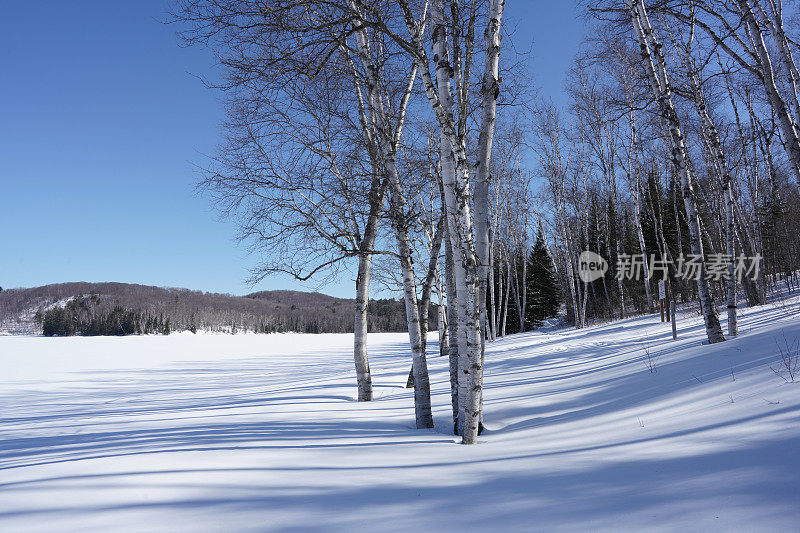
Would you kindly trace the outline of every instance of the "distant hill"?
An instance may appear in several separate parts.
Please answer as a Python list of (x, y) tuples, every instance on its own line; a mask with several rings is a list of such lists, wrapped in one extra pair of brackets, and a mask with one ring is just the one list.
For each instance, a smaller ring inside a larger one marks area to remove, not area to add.
[[(148, 320), (162, 324), (168, 319), (171, 331), (193, 330), (215, 332), (276, 332), (291, 331), (312, 333), (353, 331), (355, 302), (351, 299), (337, 298), (316, 292), (305, 292), (281, 290), (257, 292), (243, 296), (195, 291), (182, 288), (170, 288), (111, 282), (103, 283), (72, 282), (29, 288), (7, 289), (0, 292), (0, 332), (15, 334), (41, 334), (41, 318), (50, 309), (67, 306), (89, 319), (111, 313), (116, 307), (134, 313), (143, 326)], [(369, 331), (403, 331), (407, 329), (403, 303), (396, 300), (372, 300), (370, 304)]]

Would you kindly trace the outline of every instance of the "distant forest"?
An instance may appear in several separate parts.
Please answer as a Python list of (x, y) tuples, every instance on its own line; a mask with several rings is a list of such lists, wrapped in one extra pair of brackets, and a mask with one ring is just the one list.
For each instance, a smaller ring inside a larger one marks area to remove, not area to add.
[[(322, 294), (291, 291), (263, 291), (242, 296), (121, 283), (97, 283), (75, 282), (28, 288), (3, 290), (0, 294), (0, 332), (16, 334), (87, 335), (166, 334), (178, 331), (235, 333), (246, 332), (264, 333), (281, 332), (322, 333), (354, 331), (355, 300), (337, 298)], [(368, 322), (370, 332), (399, 332), (408, 330), (403, 301), (387, 299), (370, 301)], [(435, 320), (437, 309), (432, 305), (431, 316)]]

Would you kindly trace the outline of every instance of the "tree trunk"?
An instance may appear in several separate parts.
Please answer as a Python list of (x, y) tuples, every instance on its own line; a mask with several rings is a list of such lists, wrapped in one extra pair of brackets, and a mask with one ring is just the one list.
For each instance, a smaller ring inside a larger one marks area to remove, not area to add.
[(356, 300), (354, 332), (354, 354), (357, 379), (359, 401), (369, 401), (373, 400), (372, 383), (367, 353), (368, 311), (369, 291), (372, 255), (362, 253), (359, 257), (358, 273), (356, 280)]
[(789, 83), (787, 87), (790, 103), (794, 106), (795, 126), (800, 119), (800, 72), (794, 59), (789, 41), (785, 33), (782, 12), (781, 0), (768, 0), (773, 18), (768, 16), (761, 4), (756, 4), (762, 15), (763, 20), (767, 23), (789, 79)]
[[(444, 243), (445, 247), (445, 283), (447, 300), (448, 344), (449, 369), (453, 418), (453, 435), (460, 435), (458, 420), (459, 410), (458, 363), (459, 359), (458, 348), (458, 334), (457, 301), (455, 273), (453, 263), (453, 253), (447, 228), (447, 218), (445, 217)], [(442, 193), (442, 202), (444, 203), (444, 197)], [(444, 204), (442, 210), (444, 215)]]
[(777, 116), (783, 135), (783, 144), (795, 175), (796, 183), (800, 184), (800, 134), (798, 127), (790, 113), (786, 103), (781, 96), (774, 78), (774, 72), (770, 56), (764, 40), (762, 31), (752, 10), (749, 0), (737, 0), (744, 21), (747, 25), (751, 36), (751, 40), (760, 63), (761, 81), (765, 89), (770, 104)]
[[(438, 223), (431, 241), (430, 255), (428, 267), (425, 278), (422, 283), (421, 296), (419, 300), (419, 308), (418, 312), (420, 323), (421, 340), (423, 352), (427, 353), (427, 337), (429, 330), (429, 309), (432, 292), (438, 266), (438, 259), (441, 249), (444, 218), (442, 216)], [(407, 380), (406, 388), (410, 388), (414, 386), (414, 373), (412, 367)]]
[(649, 281), (647, 277), (649, 270), (649, 258), (647, 252), (641, 221), (641, 205), (639, 188), (638, 177), (634, 177), (634, 222), (637, 234), (640, 249), (642, 256), (643, 282), (645, 290), (649, 313), (655, 312), (653, 298)]
[(398, 248), (398, 256), (402, 272), (404, 297), (410, 343), (412, 352), (412, 367), (414, 379), (415, 411), (416, 424), (417, 428), (433, 428), (430, 394), (430, 389), (426, 357), (422, 334), (416, 290), (416, 286), (407, 231), (407, 223), (403, 202), (396, 194), (397, 190), (393, 187), (392, 202), (392, 217), (396, 233)]
[(572, 252), (569, 239), (566, 235), (566, 230), (565, 228), (562, 240), (565, 244), (563, 252), (564, 257), (566, 278), (572, 302), (573, 316), (576, 329), (580, 329), (584, 326), (580, 321), (580, 313), (578, 305), (578, 295), (576, 295), (576, 282), (572, 259)]
[(507, 258), (506, 263), (506, 268), (507, 272), (506, 277), (506, 287), (505, 296), (503, 304), (502, 334), (503, 337), (506, 337), (506, 333), (508, 310), (509, 302), (510, 298), (511, 278), (511, 264)]
[(396, 148), (402, 129), (406, 108), (414, 82), (417, 70), (416, 65), (412, 70), (400, 106), (396, 125), (391, 127), (384, 109), (384, 95), (380, 94), (378, 81), (376, 77), (378, 70), (373, 61), (369, 46), (366, 30), (362, 29), (355, 33), (357, 44), (357, 52), (366, 73), (369, 108), (373, 115), (376, 128), (375, 142), (379, 148), (382, 156), (380, 160), (372, 163), (384, 171), (391, 187), (392, 193), (391, 197), (392, 221), (395, 227), (398, 249), (398, 257), (401, 265), (405, 304), (411, 349), (414, 380), (415, 414), (417, 428), (433, 428), (433, 422), (430, 395), (430, 388), (426, 357), (420, 326), (419, 311), (416, 290), (416, 285), (408, 236), (408, 223), (402, 187), (396, 165)]
[[(481, 350), (483, 346), (480, 324), (478, 264), (475, 249), (470, 208), (470, 166), (462, 140), (457, 137), (452, 120), (452, 104), (450, 88), (450, 75), (452, 71), (448, 57), (442, 0), (434, 0), (431, 6), (432, 30), (438, 85), (438, 98), (432, 98), (432, 84), (428, 85), (423, 70), (423, 82), (427, 84), (426, 91), (442, 128), (442, 146), (444, 154), (442, 161), (442, 176), (451, 244), (453, 249), (457, 294), (459, 330), (459, 422), (463, 444), (476, 443), (479, 430), (483, 373)], [(421, 48), (421, 41), (416, 45)]]
[(520, 315), (520, 333), (526, 331), (525, 320), (526, 322), (527, 296), (527, 252), (526, 247), (523, 247), (522, 260), (523, 264), (522, 273), (522, 286), (521, 290), (522, 294), (521, 310)]
[(489, 324), (489, 340), (492, 341), (496, 340), (497, 334), (497, 308), (495, 288), (494, 256), (490, 245), (489, 266), (489, 278), (488, 282), (489, 292), (489, 315), (490, 319)]
[(485, 49), (485, 66), (481, 88), (482, 110), (478, 147), (478, 161), (474, 200), (475, 212), (475, 244), (478, 266), (479, 289), (478, 294), (478, 304), (480, 308), (481, 323), (483, 334), (481, 338), (485, 340), (487, 331), (486, 290), (488, 279), (490, 246), (489, 237), (489, 200), (490, 170), (496, 111), (496, 102), (499, 92), (499, 62), (501, 38), (500, 29), (505, 0), (494, 0), (491, 4), (488, 24), (484, 33)]
[[(680, 125), (679, 119), (672, 100), (672, 96), (661, 47), (654, 35), (642, 0), (635, 0), (631, 6), (631, 19), (639, 41), (643, 60), (662, 116), (668, 125), (671, 139), (673, 164), (681, 179), (681, 185), (690, 236), (692, 254), (698, 258), (699, 268), (697, 279), (697, 288), (709, 343), (725, 341), (719, 321), (716, 308), (710, 294), (706, 271), (698, 217), (693, 193), (691, 172), (688, 166), (688, 155)], [(651, 48), (655, 50), (655, 64)]]
[(727, 298), (727, 325), (728, 335), (737, 336), (737, 305), (736, 294), (735, 261), (736, 254), (735, 245), (734, 198), (732, 188), (732, 177), (727, 164), (718, 131), (710, 115), (706, 99), (691, 57), (687, 53), (683, 58), (687, 72), (687, 76), (691, 82), (694, 104), (701, 121), (703, 135), (708, 151), (715, 160), (715, 164), (723, 190), (723, 199), (725, 206), (725, 229), (726, 251), (728, 257), (726, 286)]

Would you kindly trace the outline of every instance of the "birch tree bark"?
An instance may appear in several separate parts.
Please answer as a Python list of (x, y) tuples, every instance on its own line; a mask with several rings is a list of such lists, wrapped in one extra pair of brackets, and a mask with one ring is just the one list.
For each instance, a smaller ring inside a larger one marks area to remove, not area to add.
[(479, 291), (478, 300), (481, 311), (481, 323), (485, 332), (487, 328), (486, 295), (489, 267), (490, 244), (489, 239), (489, 204), (490, 172), (496, 113), (496, 103), (499, 93), (499, 62), (501, 38), (500, 29), (505, 0), (494, 0), (491, 4), (488, 23), (484, 33), (485, 47), (485, 65), (481, 88), (482, 104), (481, 109), (482, 113), (478, 145), (478, 159), (474, 201), (475, 207), (475, 242), (479, 273)]
[[(428, 56), (422, 42), (420, 28), (406, 0), (399, 1), (413, 46), (416, 63), (420, 70), (422, 83), (441, 131), (443, 150), (442, 167), (442, 174), (451, 244), (455, 258), (454, 262), (457, 288), (459, 343), (459, 421), (463, 444), (476, 443), (481, 419), (481, 404), (483, 373), (482, 358), (483, 341), (481, 335), (479, 299), (480, 288), (477, 257), (475, 250), (470, 203), (470, 168), (463, 137), (459, 136), (454, 122), (450, 78), (453, 71), (448, 52), (443, 0), (433, 0), (431, 7), (432, 38), (436, 71), (436, 85), (430, 73)], [(496, 12), (494, 7), (499, 0), (493, 0), (491, 12)]]
[[(384, 100), (388, 97), (380, 92), (378, 76), (379, 69), (372, 55), (366, 29), (363, 27), (355, 32), (357, 53), (363, 68), (368, 98), (368, 108), (374, 119), (372, 123), (376, 125), (375, 139), (381, 155), (380, 160), (374, 163), (385, 173), (392, 191), (391, 197), (392, 219), (395, 230), (403, 281), (404, 297), (412, 356), (412, 369), (414, 378), (415, 415), (417, 428), (433, 428), (433, 423), (429, 379), (424, 342), (422, 338), (416, 284), (408, 235), (408, 227), (410, 222), (406, 213), (406, 203), (396, 163), (397, 146), (401, 135), (407, 107), (417, 73), (417, 66), (412, 68), (405, 91), (402, 97), (396, 124), (391, 128), (384, 106)], [(352, 8), (356, 11), (356, 6), (352, 3)]]
[(458, 341), (457, 294), (456, 288), (455, 271), (453, 263), (453, 251), (450, 242), (450, 235), (447, 227), (448, 223), (444, 206), (444, 197), (442, 192), (442, 215), (445, 226), (443, 236), (445, 251), (445, 283), (447, 299), (448, 341), (449, 375), (450, 379), (451, 397), (453, 420), (453, 432), (455, 436), (460, 434), (458, 419), (459, 415), (459, 367)]
[[(427, 353), (427, 337), (429, 330), (429, 308), (434, 285), (437, 279), (438, 263), (442, 242), (442, 236), (444, 225), (444, 218), (440, 217), (432, 236), (426, 231), (430, 240), (429, 247), (429, 259), (427, 271), (425, 277), (422, 282), (421, 292), (418, 304), (418, 314), (420, 326), (421, 343), (423, 352)], [(410, 388), (414, 386), (414, 372), (413, 365), (407, 381), (406, 388)]]
[(800, 120), (800, 72), (793, 56), (790, 41), (785, 32), (784, 28), (782, 2), (781, 0), (766, 0), (770, 7), (770, 15), (766, 12), (761, 3), (756, 3), (754, 7), (761, 13), (762, 19), (769, 29), (785, 70), (788, 76), (787, 92), (789, 97), (789, 103), (794, 109), (794, 120), (796, 129)]
[(706, 275), (705, 260), (692, 184), (692, 176), (688, 164), (688, 155), (678, 116), (673, 103), (671, 90), (661, 46), (654, 34), (646, 12), (643, 0), (632, 0), (630, 4), (630, 16), (635, 33), (640, 46), (641, 54), (647, 75), (650, 81), (661, 115), (669, 129), (672, 148), (672, 162), (681, 179), (681, 185), (690, 236), (692, 252), (698, 259), (699, 263), (697, 286), (709, 344), (725, 340), (719, 321), (716, 308), (710, 294), (708, 281)]
[(405, 212), (406, 208), (402, 192), (395, 184), (392, 188), (392, 219), (395, 229), (398, 246), (398, 256), (401, 266), (405, 307), (409, 332), (409, 337), (412, 353), (412, 368), (414, 379), (415, 413), (417, 428), (433, 428), (433, 421), (431, 407), (430, 388), (425, 349), (421, 329), (416, 285), (408, 236), (408, 218)]
[(506, 335), (507, 321), (510, 296), (511, 282), (511, 264), (506, 253), (506, 286), (503, 306), (502, 335), (504, 338)]
[[(735, 201), (734, 206), (736, 214), (734, 221), (741, 227), (740, 232), (747, 237), (740, 240), (747, 254), (752, 257), (757, 253), (763, 255), (760, 243), (759, 236), (758, 213), (754, 211), (754, 218), (752, 226), (743, 222), (747, 219), (742, 215), (740, 205)], [(739, 141), (742, 147), (742, 154), (745, 171), (752, 176), (753, 167), (749, 160), (749, 156), (737, 104), (734, 98), (728, 73), (726, 71), (723, 77), (736, 124)], [(755, 294), (750, 305), (764, 304), (766, 295), (763, 276), (759, 276), (754, 282), (755, 286)], [(721, 61), (718, 55), (718, 62), (722, 71)], [(753, 205), (757, 205), (757, 201), (753, 197)]]
[[(749, 29), (752, 44), (760, 64), (760, 80), (763, 84), (769, 101), (776, 113), (783, 133), (783, 144), (793, 168), (795, 175), (796, 183), (800, 184), (800, 133), (797, 122), (792, 116), (785, 101), (779, 91), (775, 79), (771, 58), (764, 40), (763, 33), (754, 13), (750, 0), (736, 0), (741, 12), (744, 21)], [(788, 71), (791, 75), (791, 66)]]
[(718, 130), (710, 115), (708, 106), (691, 54), (687, 51), (682, 54), (687, 77), (690, 82), (695, 108), (701, 120), (702, 136), (709, 152), (715, 162), (715, 166), (723, 191), (723, 199), (725, 207), (725, 230), (726, 252), (728, 257), (727, 268), (728, 275), (726, 280), (727, 306), (727, 325), (728, 335), (737, 336), (737, 308), (735, 267), (734, 263), (736, 255), (735, 244), (734, 199), (732, 187), (732, 177), (726, 161)]
[(354, 332), (354, 354), (359, 401), (371, 401), (373, 397), (372, 382), (368, 359), (367, 344), (368, 321), (367, 317), (371, 268), (372, 258), (371, 254), (361, 254), (359, 258), (359, 263), (356, 281), (356, 302)]

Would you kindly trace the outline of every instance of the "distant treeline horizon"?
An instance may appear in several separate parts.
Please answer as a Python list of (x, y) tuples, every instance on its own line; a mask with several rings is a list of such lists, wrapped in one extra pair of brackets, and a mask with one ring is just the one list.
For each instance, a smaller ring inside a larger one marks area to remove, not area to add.
[[(313, 292), (282, 290), (256, 292), (243, 296), (115, 282), (94, 283), (86, 282), (68, 282), (37, 287), (0, 290), (0, 332), (13, 334), (84, 335), (167, 334), (178, 331), (235, 333), (246, 332), (262, 333), (285, 332), (316, 333), (348, 333), (354, 330), (355, 301)], [(398, 299), (370, 299), (368, 324), (371, 332), (407, 332), (404, 304)], [(434, 318), (437, 312), (434, 306), (430, 312)]]

